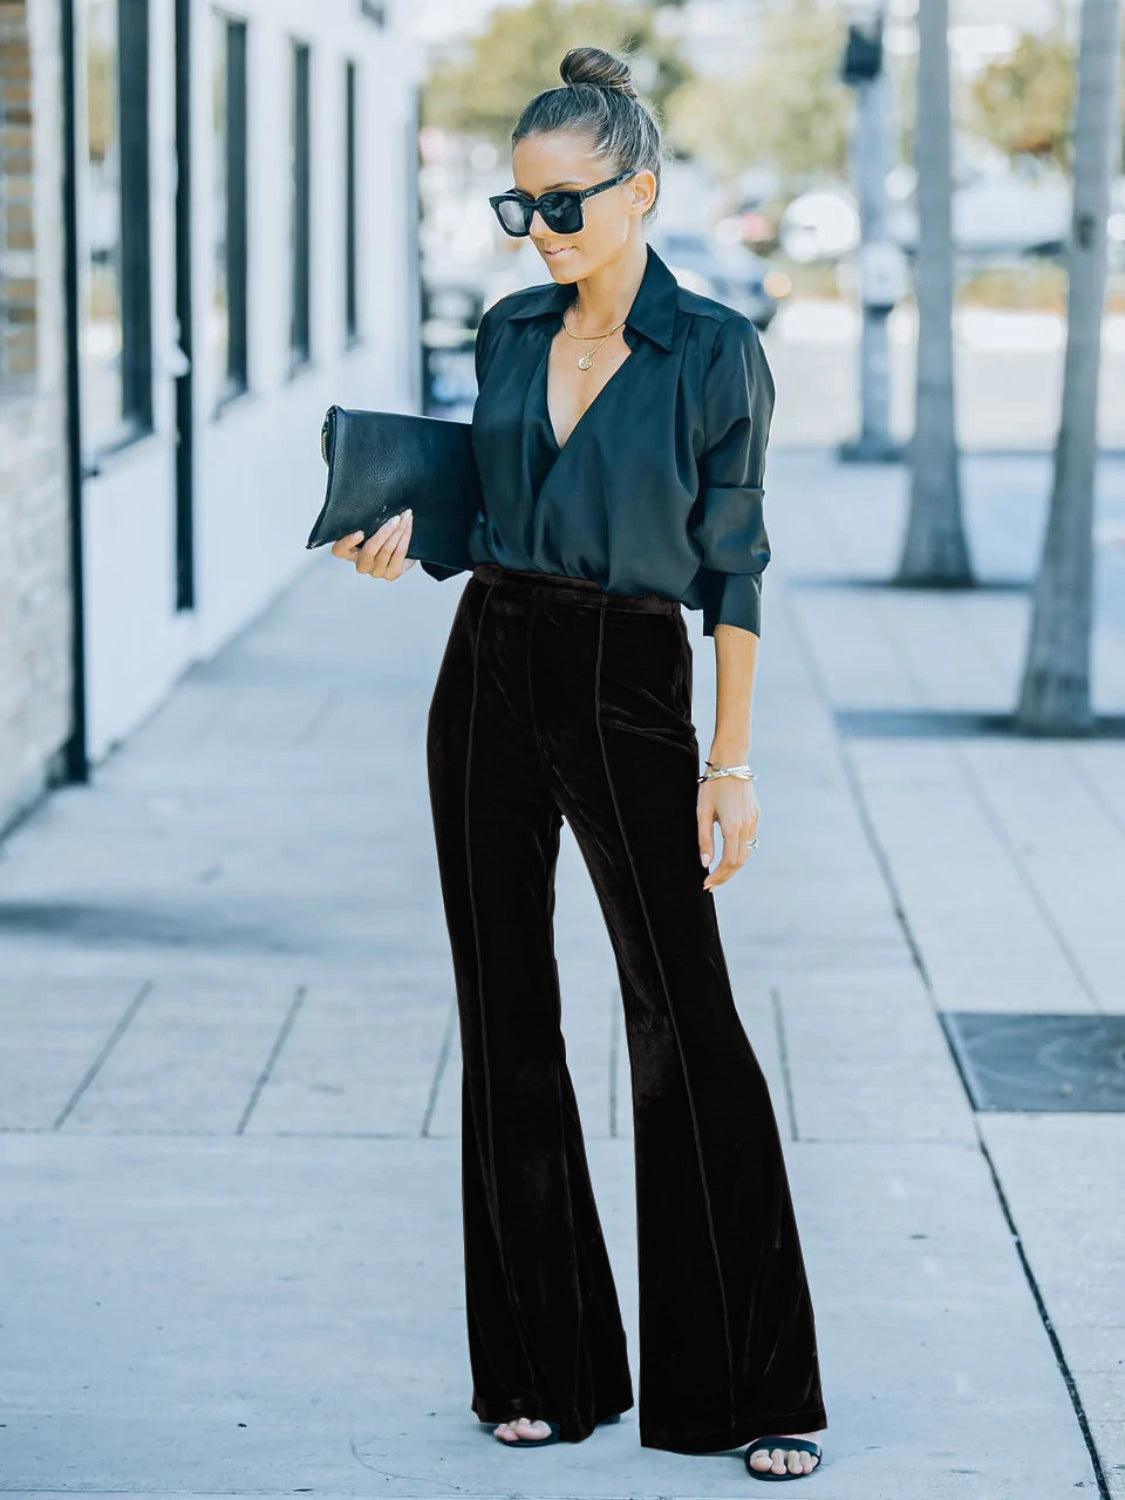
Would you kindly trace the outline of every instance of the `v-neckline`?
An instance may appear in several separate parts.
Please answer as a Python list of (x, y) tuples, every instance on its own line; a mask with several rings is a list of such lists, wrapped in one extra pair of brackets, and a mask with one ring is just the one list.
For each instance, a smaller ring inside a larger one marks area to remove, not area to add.
[(560, 442), (555, 429), (549, 403), (549, 377), (552, 346), (559, 330), (556, 326), (547, 341), (543, 358), (540, 391), (546, 427), (557, 457), (561, 455), (573, 440), (578, 430), (597, 404), (622, 373), (624, 369), (636, 355), (636, 350), (630, 345), (631, 351), (602, 386), (584, 409), (574, 424), (565, 442)]

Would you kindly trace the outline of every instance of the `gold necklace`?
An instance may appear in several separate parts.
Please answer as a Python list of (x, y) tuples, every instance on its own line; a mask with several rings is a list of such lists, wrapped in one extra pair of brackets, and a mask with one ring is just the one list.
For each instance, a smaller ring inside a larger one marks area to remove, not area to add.
[(587, 340), (594, 338), (599, 340), (594, 349), (583, 353), (577, 360), (578, 367), (583, 370), (588, 370), (593, 362), (594, 357), (604, 342), (616, 331), (624, 325), (627, 319), (623, 319), (603, 335), (575, 335), (566, 327), (566, 318), (564, 312), (562, 320), (563, 331), (572, 339)]

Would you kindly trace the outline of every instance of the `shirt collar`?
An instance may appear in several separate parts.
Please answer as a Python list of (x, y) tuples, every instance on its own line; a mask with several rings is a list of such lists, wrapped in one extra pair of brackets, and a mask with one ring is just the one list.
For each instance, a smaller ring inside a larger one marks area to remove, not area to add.
[[(626, 324), (655, 342), (668, 352), (673, 348), (673, 335), (677, 305), (678, 282), (669, 268), (648, 243), (646, 266), (640, 285), (625, 320)], [(509, 321), (524, 320), (552, 314), (561, 314), (576, 297), (576, 283), (552, 283), (527, 289), (521, 297), (521, 306), (509, 314)]]

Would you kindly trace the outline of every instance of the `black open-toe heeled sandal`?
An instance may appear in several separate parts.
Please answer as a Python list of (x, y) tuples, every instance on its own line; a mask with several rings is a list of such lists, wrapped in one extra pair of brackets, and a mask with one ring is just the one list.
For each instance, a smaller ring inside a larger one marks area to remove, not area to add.
[[(807, 1478), (818, 1472), (823, 1462), (822, 1450), (818, 1444), (805, 1439), (767, 1435), (754, 1441), (745, 1451), (744, 1460), (748, 1472), (754, 1479), (775, 1482), (782, 1482)], [(768, 1470), (764, 1471), (756, 1470), (751, 1466), (750, 1461), (752, 1455), (763, 1450), (771, 1450), (775, 1448), (781, 1449), (785, 1451), (794, 1450), (812, 1455), (818, 1462), (809, 1472), (776, 1474)]]
[[(548, 1419), (535, 1418), (531, 1420), (543, 1420), (550, 1429), (549, 1435), (541, 1438), (496, 1439), (502, 1446), (513, 1448), (521, 1447), (526, 1448), (548, 1446), (561, 1440), (559, 1434), (559, 1424)], [(620, 1421), (620, 1412), (599, 1420), (596, 1425), (609, 1425)], [(501, 1423), (481, 1418), (479, 1422), (494, 1429)]]

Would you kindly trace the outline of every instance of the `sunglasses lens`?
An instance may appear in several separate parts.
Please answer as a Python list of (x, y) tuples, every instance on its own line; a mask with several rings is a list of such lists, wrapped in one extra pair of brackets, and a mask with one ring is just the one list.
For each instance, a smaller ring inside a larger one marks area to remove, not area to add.
[(526, 203), (520, 200), (506, 199), (495, 205), (497, 216), (502, 226), (507, 233), (514, 235), (526, 235), (529, 228), (529, 216)]
[(540, 211), (549, 228), (556, 233), (574, 233), (582, 228), (581, 204), (575, 194), (563, 192), (547, 194), (540, 203)]

